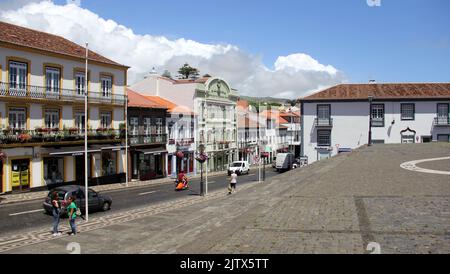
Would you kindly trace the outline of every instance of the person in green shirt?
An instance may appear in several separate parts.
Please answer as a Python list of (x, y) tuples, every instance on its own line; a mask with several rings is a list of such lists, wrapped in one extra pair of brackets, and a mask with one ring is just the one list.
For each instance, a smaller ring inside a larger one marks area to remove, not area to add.
[(76, 235), (77, 233), (76, 229), (76, 225), (75, 221), (77, 216), (76, 211), (77, 213), (77, 206), (75, 202), (75, 198), (73, 197), (69, 197), (68, 200), (69, 205), (67, 209), (69, 219), (69, 223), (71, 228), (71, 232), (70, 235)]

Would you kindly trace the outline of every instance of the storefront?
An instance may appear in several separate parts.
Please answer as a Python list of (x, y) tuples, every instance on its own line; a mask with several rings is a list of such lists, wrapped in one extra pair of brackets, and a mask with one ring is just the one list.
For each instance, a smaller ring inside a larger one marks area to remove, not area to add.
[(132, 179), (137, 180), (145, 181), (165, 177), (165, 159), (167, 151), (159, 149), (137, 149), (131, 152), (131, 161)]
[(30, 169), (30, 159), (14, 159), (16, 160), (11, 160), (11, 182), (12, 190), (13, 192), (20, 191), (25, 191), (30, 189), (31, 182)]
[(194, 173), (195, 171), (195, 152), (191, 151), (182, 151), (172, 154), (168, 155), (168, 175), (171, 176), (175, 176), (182, 170), (185, 174), (190, 175)]
[(60, 184), (64, 183), (64, 158), (62, 157), (44, 157), (43, 160), (43, 177), (46, 185)]

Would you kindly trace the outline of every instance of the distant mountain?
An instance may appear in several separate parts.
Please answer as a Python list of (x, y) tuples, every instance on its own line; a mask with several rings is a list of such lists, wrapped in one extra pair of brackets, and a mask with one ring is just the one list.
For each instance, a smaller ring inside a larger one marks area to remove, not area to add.
[(287, 104), (291, 101), (287, 99), (268, 97), (256, 97), (244, 96), (240, 96), (241, 99), (244, 100), (251, 102), (256, 102), (254, 103), (263, 102), (279, 104)]

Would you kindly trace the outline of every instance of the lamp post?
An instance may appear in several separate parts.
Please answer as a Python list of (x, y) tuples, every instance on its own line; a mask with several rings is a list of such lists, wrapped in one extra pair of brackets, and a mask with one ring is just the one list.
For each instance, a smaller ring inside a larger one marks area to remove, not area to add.
[(203, 196), (205, 195), (204, 189), (203, 174), (203, 165), (206, 160), (207, 160), (207, 156), (204, 154), (205, 146), (202, 144), (200, 144), (198, 148), (199, 152), (198, 157), (197, 155), (197, 160), (200, 164), (201, 173), (200, 184), (200, 195)]
[(372, 108), (373, 96), (369, 96), (368, 98), (369, 102), (369, 125), (368, 142), (368, 146), (371, 146), (372, 144)]
[(84, 120), (85, 126), (84, 142), (85, 154), (84, 152), (85, 160), (85, 194), (85, 220), (87, 223), (89, 219), (88, 200), (88, 135), (87, 131), (88, 119), (88, 69), (88, 55), (89, 51), (88, 47), (88, 43), (86, 43), (86, 49), (85, 70), (85, 98), (84, 102), (85, 106), (85, 111), (84, 115), (85, 115)]

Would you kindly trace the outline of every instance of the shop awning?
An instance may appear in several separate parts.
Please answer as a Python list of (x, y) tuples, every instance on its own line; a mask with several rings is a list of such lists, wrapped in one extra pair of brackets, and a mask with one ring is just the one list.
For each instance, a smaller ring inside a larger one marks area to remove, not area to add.
[(155, 148), (157, 149), (137, 149), (136, 151), (143, 153), (145, 155), (158, 154), (167, 153), (167, 150), (162, 150), (159, 148)]
[[(51, 156), (75, 156), (84, 155), (84, 151), (85, 153), (84, 147), (70, 147), (72, 148), (68, 148), (54, 149), (48, 150), (48, 154)], [(101, 150), (99, 149), (94, 149), (90, 148), (89, 150), (88, 148), (88, 153), (92, 153), (101, 152)]]

